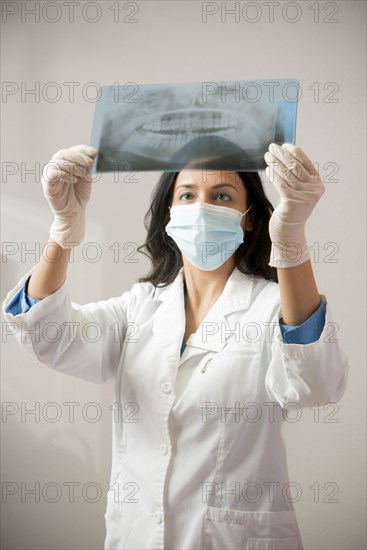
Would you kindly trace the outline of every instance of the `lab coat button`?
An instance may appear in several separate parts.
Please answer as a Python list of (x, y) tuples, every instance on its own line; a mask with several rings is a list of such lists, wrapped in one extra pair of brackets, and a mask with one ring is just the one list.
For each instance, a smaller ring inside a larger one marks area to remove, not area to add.
[(167, 445), (163, 443), (160, 446), (161, 453), (164, 455), (167, 453)]
[(156, 523), (160, 524), (162, 521), (162, 514), (160, 512), (156, 512), (155, 515), (155, 517)]
[(172, 387), (170, 383), (163, 383), (161, 386), (162, 391), (165, 393), (170, 393), (172, 389)]

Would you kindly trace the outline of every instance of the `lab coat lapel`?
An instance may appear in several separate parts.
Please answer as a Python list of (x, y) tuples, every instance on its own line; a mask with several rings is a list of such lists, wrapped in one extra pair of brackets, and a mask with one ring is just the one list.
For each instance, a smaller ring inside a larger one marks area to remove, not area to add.
[(185, 313), (184, 302), (183, 279), (183, 268), (182, 266), (174, 281), (168, 286), (159, 291), (158, 299), (161, 303), (154, 316), (153, 328), (153, 332), (167, 356), (169, 362), (178, 362), (180, 355), (180, 350), (185, 330)]
[(231, 335), (230, 326), (227, 319), (238, 311), (245, 312), (250, 306), (253, 289), (253, 277), (242, 273), (236, 266), (229, 277), (221, 295), (208, 313), (196, 332), (188, 338), (187, 345), (209, 351), (219, 352), (226, 346)]
[[(222, 293), (205, 318), (196, 332), (190, 336), (187, 342), (189, 346), (215, 352), (219, 352), (226, 345), (231, 333), (225, 327), (229, 328), (227, 318), (232, 314), (239, 311), (245, 311), (249, 308), (253, 287), (253, 277), (242, 273), (235, 267), (227, 281)], [(172, 284), (161, 290), (158, 299), (162, 302), (155, 315), (153, 326), (153, 331), (170, 362), (177, 362), (180, 358), (180, 350), (185, 330), (185, 316), (183, 282), (183, 266)]]

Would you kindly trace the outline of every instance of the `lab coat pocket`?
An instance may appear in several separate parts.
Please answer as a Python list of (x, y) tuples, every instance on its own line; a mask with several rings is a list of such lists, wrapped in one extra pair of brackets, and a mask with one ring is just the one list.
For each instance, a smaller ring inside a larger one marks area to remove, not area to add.
[(204, 550), (243, 549), (244, 529), (242, 518), (242, 511), (224, 509), (213, 507), (208, 507), (206, 511), (205, 520)]
[(205, 531), (204, 548), (210, 550), (230, 549), (247, 550), (303, 550), (296, 519), (295, 511), (265, 512), (251, 512), (213, 507), (208, 507), (205, 516)]

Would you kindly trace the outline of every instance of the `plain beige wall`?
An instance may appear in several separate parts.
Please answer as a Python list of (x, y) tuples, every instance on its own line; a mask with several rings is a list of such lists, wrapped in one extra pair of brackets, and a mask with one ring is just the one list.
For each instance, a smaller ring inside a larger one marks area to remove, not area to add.
[[(203, 22), (201, 1), (121, 2), (77, 2), (73, 23), (65, 3), (40, 2), (40, 21), (26, 11), (36, 7), (34, 2), (4, 2), (2, 18), (2, 76), (3, 84), (2, 117), (2, 244), (2, 298), (35, 263), (37, 256), (25, 252), (38, 247), (38, 259), (53, 219), (36, 175), (24, 174), (38, 163), (42, 167), (58, 149), (89, 142), (94, 110), (92, 82), (101, 85), (132, 82), (145, 83), (299, 78), (303, 94), (298, 104), (297, 143), (319, 167), (327, 190), (307, 225), (308, 244), (318, 243), (321, 257), (313, 263), (320, 293), (326, 295), (339, 328), (338, 337), (351, 365), (348, 388), (331, 422), (326, 421), (333, 410), (320, 408), (317, 422), (312, 410), (304, 410), (300, 422), (285, 424), (290, 477), (303, 492), (295, 506), (306, 549), (366, 549), (365, 532), (365, 279), (365, 188), (366, 114), (365, 1), (318, 2), (319, 14), (314, 1), (274, 3), (274, 20), (270, 22), (267, 2), (239, 2), (240, 20), (221, 11), (221, 3), (211, 2), (210, 10), (219, 11)], [(54, 372), (30, 357), (11, 337), (3, 338), (2, 400), (20, 409), (2, 423), (2, 482), (12, 482), (19, 491), (2, 504), (2, 547), (7, 549), (102, 548), (104, 539), (105, 492), (108, 486), (110, 470), (112, 384), (98, 386)], [(99, 242), (103, 256), (96, 262), (88, 261), (85, 248), (78, 248), (68, 273), (73, 301), (81, 304), (119, 295), (148, 271), (148, 260), (137, 254), (138, 263), (128, 263), (125, 258), (133, 248), (122, 249), (125, 243), (142, 243), (145, 236), (143, 218), (159, 173), (139, 173), (135, 185), (107, 174), (95, 183), (88, 209), (86, 242)], [(98, 484), (104, 493), (95, 504), (86, 501), (95, 497), (87, 483)], [(336, 263), (327, 262), (327, 243), (337, 243)], [(96, 402), (103, 414), (98, 422), (89, 422), (95, 410), (85, 404)], [(42, 412), (38, 422), (32, 414), (22, 418), (21, 411), (39, 406)], [(23, 492), (40, 483), (40, 502)], [(69, 421), (66, 402), (77, 402), (74, 422)], [(62, 94), (53, 103), (49, 82), (56, 82)], [(58, 403), (63, 417), (57, 422), (50, 422), (55, 412), (49, 404)], [(40, 99), (20, 93), (36, 86), (40, 86)], [(76, 482), (75, 502), (70, 503), (67, 483)], [(66, 82), (76, 82), (74, 101), (69, 100)], [(111, 246), (119, 242), (121, 261), (114, 262)], [(56, 492), (47, 482), (62, 489), (59, 502), (50, 503)], [(272, 199), (278, 200), (268, 181), (264, 186)], [(119, 21), (113, 18), (119, 3)], [(227, 9), (235, 7), (235, 2), (226, 2)], [(333, 166), (339, 169), (331, 182)], [(98, 9), (100, 20), (92, 23)], [(135, 4), (140, 10), (131, 17)]]

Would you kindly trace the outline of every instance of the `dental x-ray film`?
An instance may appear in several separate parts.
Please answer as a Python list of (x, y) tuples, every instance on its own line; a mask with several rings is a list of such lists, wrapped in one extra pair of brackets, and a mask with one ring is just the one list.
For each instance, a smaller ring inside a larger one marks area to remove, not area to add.
[(182, 83), (168, 84), (130, 84), (101, 87), (95, 110), (91, 140), (91, 145), (99, 150), (91, 172), (142, 171), (153, 171), (176, 172), (189, 165), (194, 169), (216, 169), (242, 171), (264, 170), (267, 166), (264, 157), (270, 143), (295, 143), (295, 131), (299, 81), (295, 79)]

